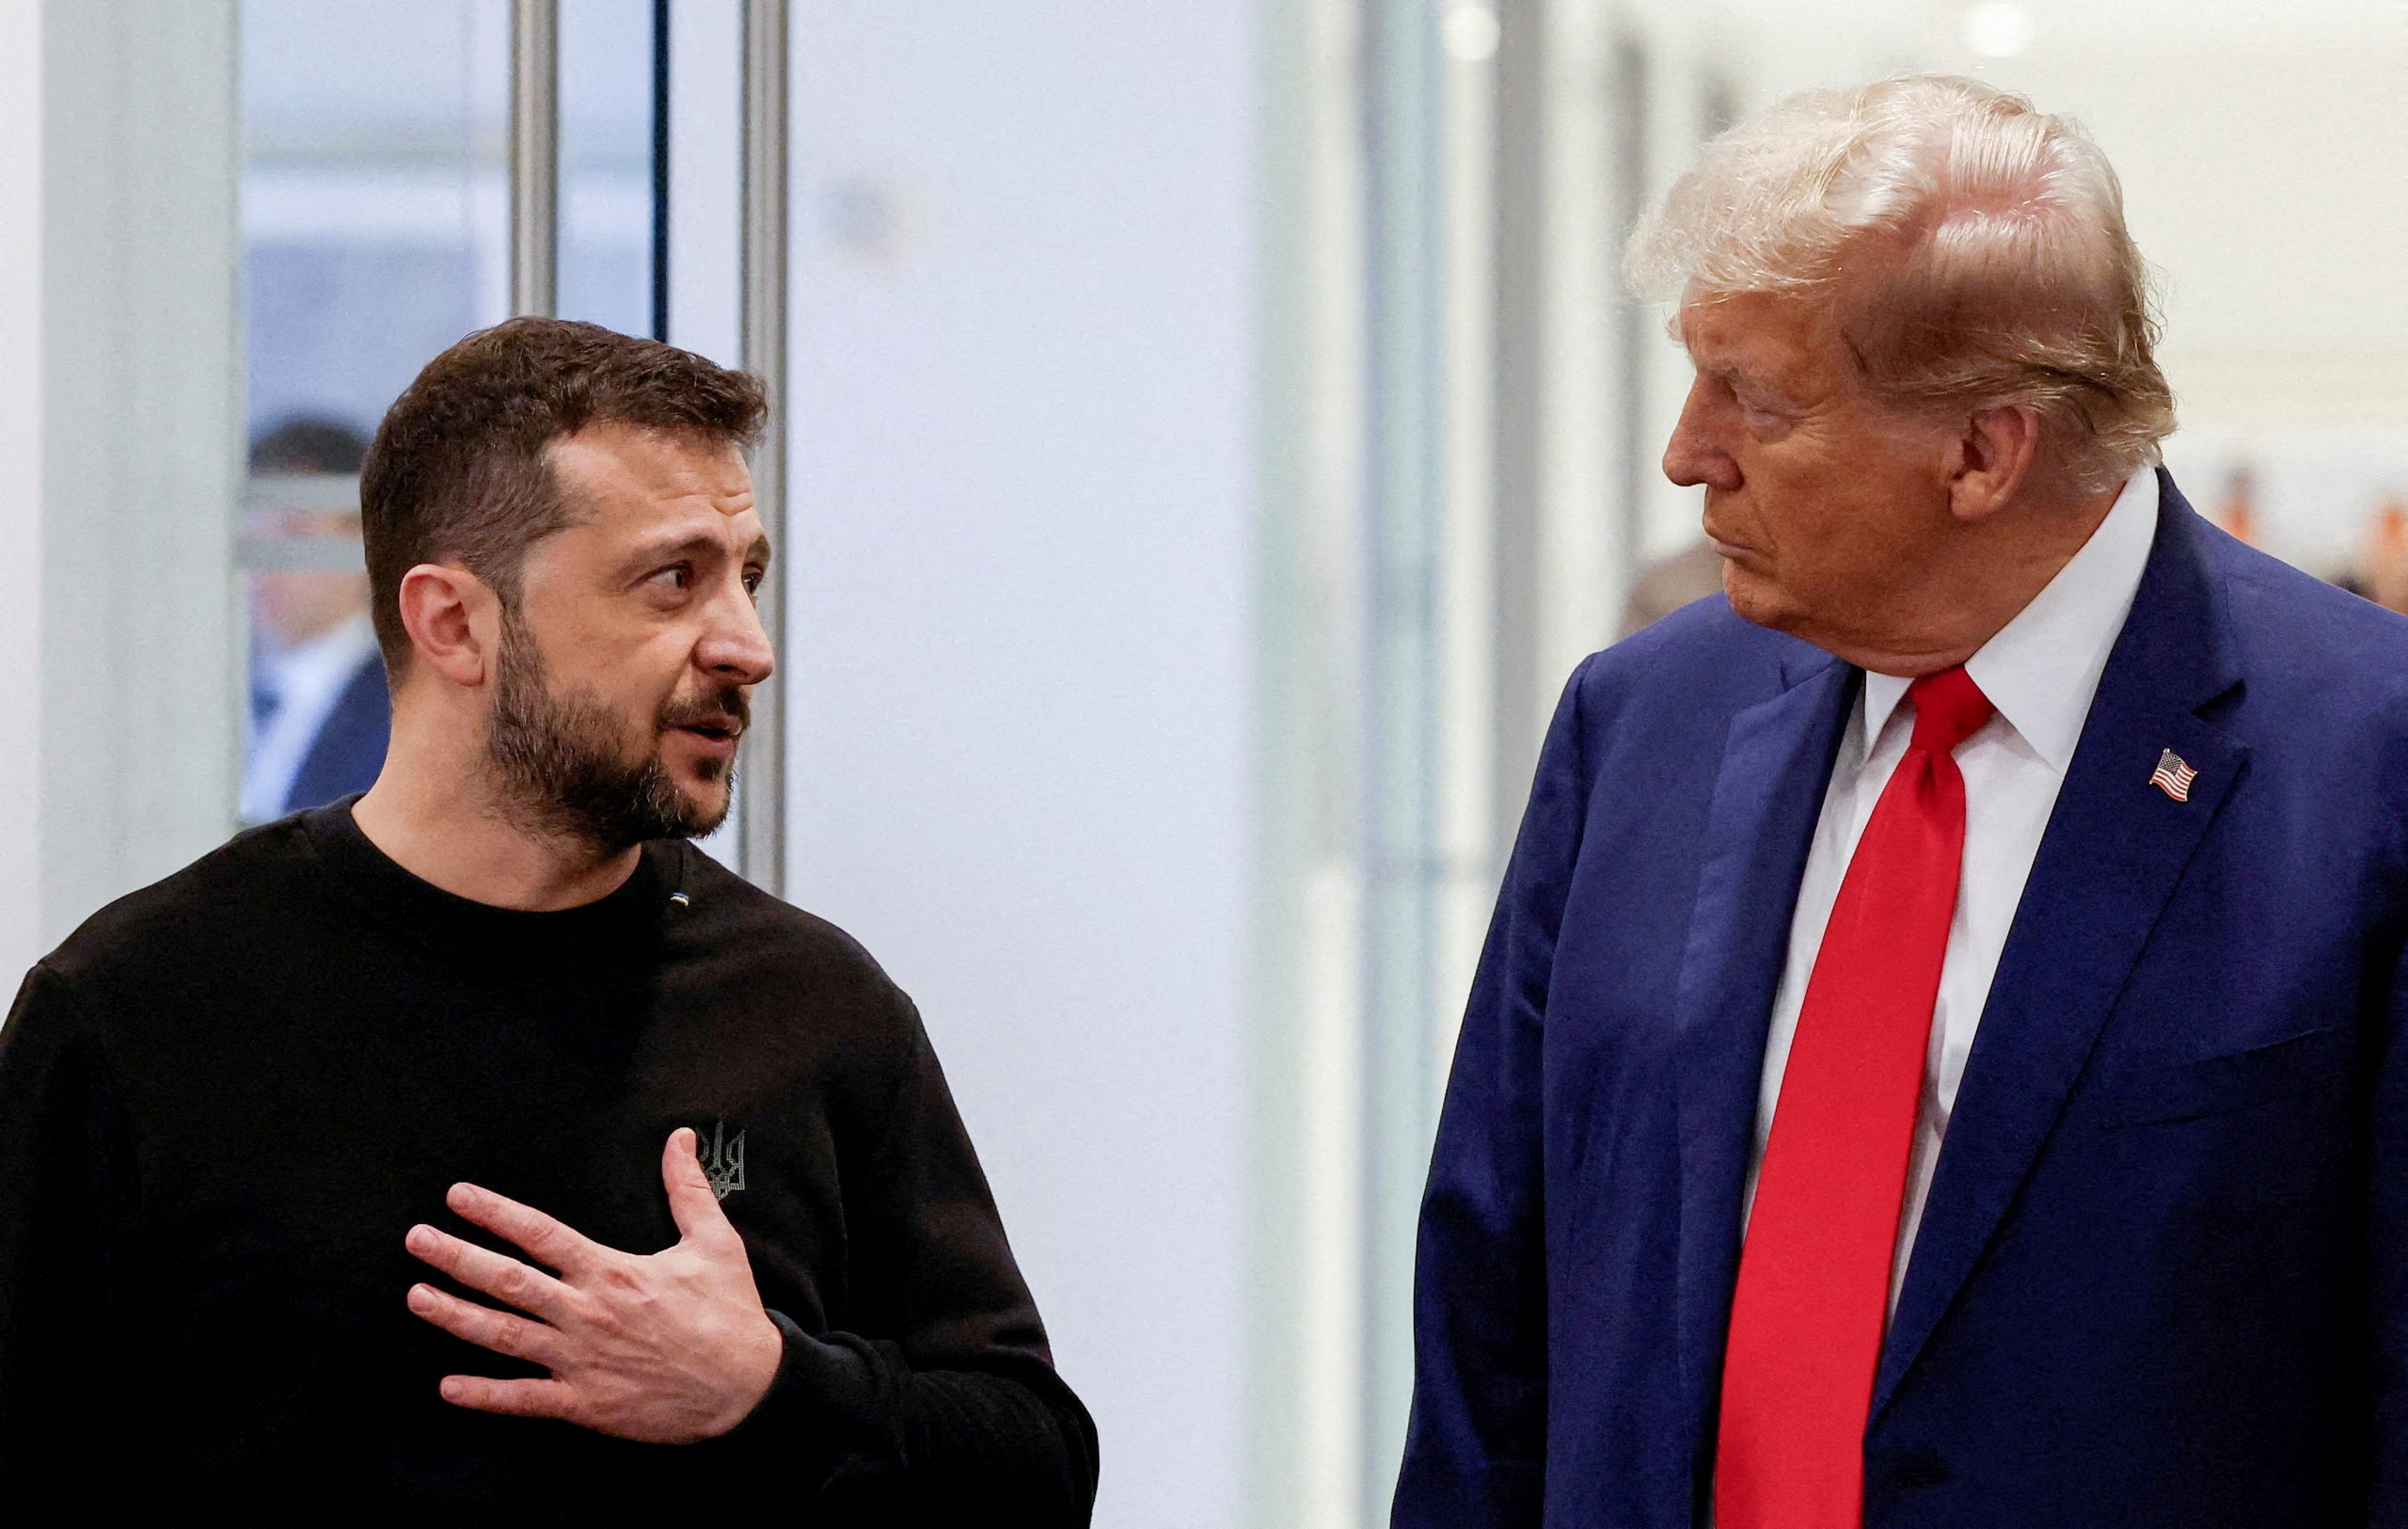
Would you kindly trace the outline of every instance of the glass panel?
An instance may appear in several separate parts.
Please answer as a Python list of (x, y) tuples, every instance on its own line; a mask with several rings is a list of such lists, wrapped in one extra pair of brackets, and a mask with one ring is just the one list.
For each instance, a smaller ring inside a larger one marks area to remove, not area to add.
[(504, 316), (507, 274), (505, 170), (507, 11), (502, 0), (358, 0), (337, 8), (297, 0), (243, 0), (242, 88), (246, 137), (241, 198), (247, 295), (249, 471), (240, 551), (250, 621), (248, 720), (239, 814), (254, 823), (366, 788), (383, 761), (388, 707), (359, 552), (356, 476), (367, 440), (388, 405), (428, 358), (469, 330)]
[(565, 316), (593, 322), (624, 333), (648, 335), (659, 333), (654, 280), (655, 224), (655, 0), (565, 0), (561, 14), (561, 154), (559, 311)]
[[(246, 138), (242, 192), (246, 278), (250, 472), (239, 553), (247, 591), (249, 707), (239, 814), (255, 823), (366, 788), (383, 761), (388, 706), (359, 553), (356, 477), (367, 442), (387, 406), (429, 358), (472, 329), (499, 321), (508, 312), (507, 174), (509, 9), (505, 0), (358, 0), (338, 7), (295, 0), (244, 0), (242, 87)], [(657, 329), (655, 0), (568, 0), (561, 18), (561, 312), (634, 334)]]

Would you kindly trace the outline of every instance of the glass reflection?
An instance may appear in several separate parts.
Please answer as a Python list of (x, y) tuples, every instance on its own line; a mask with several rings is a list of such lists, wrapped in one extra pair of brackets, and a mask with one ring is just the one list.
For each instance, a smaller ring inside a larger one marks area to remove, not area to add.
[(244, 523), (248, 545), (264, 549), (249, 578), (250, 650), (248, 729), (239, 815), (248, 824), (264, 821), (368, 788), (381, 766), (389, 734), (387, 682), (371, 621), (368, 579), (359, 563), (360, 529), (356, 483), (367, 442), (356, 428), (330, 419), (305, 416), (287, 421), (258, 438), (250, 454), (252, 487)]

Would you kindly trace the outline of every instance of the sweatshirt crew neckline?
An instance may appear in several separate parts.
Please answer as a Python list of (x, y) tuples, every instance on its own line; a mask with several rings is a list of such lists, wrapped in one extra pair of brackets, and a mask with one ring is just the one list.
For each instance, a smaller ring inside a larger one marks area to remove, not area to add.
[(514, 964), (572, 962), (639, 940), (650, 942), (684, 881), (679, 841), (657, 840), (642, 845), (637, 866), (623, 884), (599, 900), (567, 909), (537, 911), (506, 908), (448, 892), (403, 868), (371, 840), (352, 816), (356, 795), (298, 815), (299, 826), (316, 860), (369, 915), (450, 954), (473, 960), (501, 960)]

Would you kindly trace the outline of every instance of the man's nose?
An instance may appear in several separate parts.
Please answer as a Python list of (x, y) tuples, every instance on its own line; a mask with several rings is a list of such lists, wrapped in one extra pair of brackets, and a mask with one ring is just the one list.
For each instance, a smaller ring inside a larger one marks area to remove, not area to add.
[(714, 676), (738, 685), (756, 685), (766, 680), (774, 670), (774, 652), (752, 598), (740, 590), (715, 602), (711, 624), (697, 647), (696, 658), (699, 664)]
[(1738, 487), (1739, 476), (1735, 461), (1716, 443), (1711, 405), (1703, 379), (1690, 390), (1667, 445), (1662, 461), (1663, 471), (1673, 484), (1684, 487), (1704, 486), (1725, 491)]

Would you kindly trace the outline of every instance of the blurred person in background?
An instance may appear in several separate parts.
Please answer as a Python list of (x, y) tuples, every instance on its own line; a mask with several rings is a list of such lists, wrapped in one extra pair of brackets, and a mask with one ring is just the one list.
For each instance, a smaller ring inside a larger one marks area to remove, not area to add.
[(2369, 518), (2356, 566), (2343, 585), (2365, 597), (2396, 612), (2408, 613), (2408, 501), (2395, 495), (2383, 501)]
[(2073, 125), (1974, 81), (1923, 76), (1797, 97), (1717, 139), (1632, 240), (1633, 285), (1671, 300), (1696, 376), (1663, 461), (1676, 484), (1701, 486), (1725, 590), (1581, 664), (1556, 714), (1461, 1031), (1421, 1216), (1416, 1294), (1417, 1383), (1393, 1521), (1402, 1529), (1857, 1529), (2137, 1525), (2217, 1529), (2408, 1524), (2408, 625), (2212, 528), (2155, 464), (2173, 418), (2144, 278), (2111, 167)]
[(775, 661), (753, 603), (770, 559), (743, 457), (766, 412), (758, 381), (666, 345), (553, 319), (513, 319), (436, 357), (388, 412), (367, 458), (360, 493), (378, 645), (395, 681), (392, 748), (367, 795), (278, 820), (96, 915), (29, 974), (0, 1036), (0, 1497), (166, 1521), (668, 1523), (733, 1507), (817, 1524), (1085, 1525), (1096, 1489), (1094, 1425), (1063, 1381), (916, 1009), (855, 942), (721, 868), (690, 843), (724, 820), (751, 694)]
[(2246, 545), (2259, 547), (2263, 546), (2255, 471), (2245, 466), (2233, 470), (2227, 477), (2223, 500), (2210, 518), (2222, 530)]
[[(266, 568), (250, 575), (251, 699), (240, 815), (245, 823), (261, 822), (368, 789), (383, 762), (389, 732), (389, 696), (371, 615), (370, 585), (364, 569)], [(356, 511), (322, 506), (323, 484), (349, 478), (351, 500), (368, 442), (356, 429), (336, 421), (306, 417), (289, 420), (260, 437), (250, 452), (249, 474), (256, 484), (308, 486), (304, 502), (251, 510), (246, 517), (246, 534), (287, 549), (342, 545), (356, 552), (361, 528)]]

